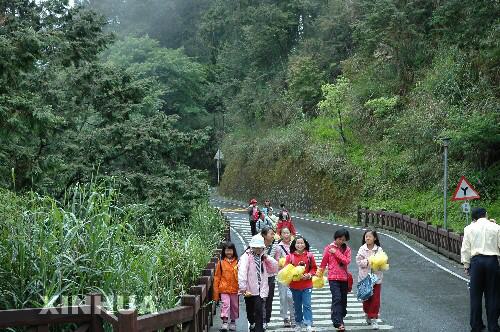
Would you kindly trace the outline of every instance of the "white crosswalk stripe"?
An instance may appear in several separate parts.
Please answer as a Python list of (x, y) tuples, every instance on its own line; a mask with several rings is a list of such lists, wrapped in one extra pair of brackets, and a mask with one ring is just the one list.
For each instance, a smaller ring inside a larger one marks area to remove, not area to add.
[[(331, 298), (331, 294), (327, 284), (323, 289), (313, 289), (312, 298), (313, 324), (316, 331), (335, 331), (332, 323), (330, 314)], [(362, 302), (358, 301), (354, 293), (349, 293), (348, 298), (347, 315), (344, 319), (345, 326), (347, 331), (372, 331), (371, 326), (366, 325), (365, 316), (362, 307)], [(282, 319), (280, 315), (280, 309), (278, 288), (276, 285), (273, 303), (271, 321), (268, 325), (268, 331), (294, 331), (293, 328), (284, 328)], [(240, 215), (232, 214), (228, 216), (231, 224), (245, 240), (248, 244), (252, 237), (248, 220)], [(313, 253), (318, 265), (322, 258), (322, 253), (318, 249), (311, 246), (311, 252)], [(384, 323), (381, 319), (378, 318), (379, 330), (390, 330), (394, 327)]]

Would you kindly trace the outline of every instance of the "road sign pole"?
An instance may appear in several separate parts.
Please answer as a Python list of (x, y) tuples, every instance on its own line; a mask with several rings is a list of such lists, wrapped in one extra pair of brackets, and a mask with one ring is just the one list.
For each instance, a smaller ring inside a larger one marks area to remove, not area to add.
[[(468, 225), (469, 223), (469, 211), (465, 212), (465, 224)], [(467, 202), (466, 200), (465, 202)]]
[(217, 159), (217, 182), (219, 186), (220, 183), (220, 159)]
[(214, 158), (216, 160), (217, 174), (217, 183), (219, 186), (220, 182), (220, 176), (221, 160), (223, 159), (223, 155), (219, 148)]
[(444, 228), (447, 229), (447, 189), (448, 167), (448, 150), (449, 138), (443, 138), (444, 156), (444, 169), (443, 190), (443, 197), (444, 219)]
[[(469, 223), (469, 209), (467, 209), (465, 215), (466, 213), (466, 225), (470, 224)], [(468, 204), (468, 202), (466, 199), (465, 203)]]

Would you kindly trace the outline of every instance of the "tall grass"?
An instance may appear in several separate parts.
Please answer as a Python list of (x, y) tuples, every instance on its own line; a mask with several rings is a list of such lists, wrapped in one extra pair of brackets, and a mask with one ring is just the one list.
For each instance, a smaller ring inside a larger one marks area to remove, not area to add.
[[(205, 204), (196, 207), (192, 219), (174, 229), (163, 226), (144, 205), (120, 205), (120, 193), (105, 185), (90, 184), (85, 186), (76, 186), (68, 193), (63, 201), (59, 202), (50, 197), (32, 193), (22, 196), (0, 189), (0, 309), (39, 307), (50, 304), (61, 304), (64, 296), (81, 296), (95, 291), (105, 294), (110, 307), (116, 307), (118, 296), (125, 296), (125, 305), (134, 298), (141, 314), (174, 306), (179, 296), (198, 276), (200, 271), (207, 263), (213, 250), (221, 240), (224, 223), (216, 211)], [(148, 299), (147, 306), (140, 306), (144, 299)]]

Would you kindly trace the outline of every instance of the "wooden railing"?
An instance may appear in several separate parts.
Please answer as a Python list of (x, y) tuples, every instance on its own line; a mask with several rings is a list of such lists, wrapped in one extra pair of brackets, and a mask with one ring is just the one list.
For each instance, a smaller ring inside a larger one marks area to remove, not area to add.
[[(179, 305), (173, 308), (156, 313), (139, 316), (136, 310), (119, 310), (116, 315), (101, 306), (101, 294), (94, 294), (88, 295), (84, 305), (47, 308), (4, 310), (0, 310), (0, 329), (22, 327), (34, 332), (48, 332), (50, 327), (65, 324), (77, 324), (76, 332), (103, 332), (105, 324), (109, 324), (114, 332), (143, 332), (160, 330), (170, 332), (206, 332), (213, 323), (213, 317), (215, 313), (215, 304), (212, 300), (214, 271), (221, 251), (220, 247), (214, 250), (210, 261), (202, 272), (196, 285), (190, 287), (188, 294), (181, 296)], [(224, 241), (230, 240), (230, 231), (229, 227), (224, 231)]]
[(463, 234), (458, 234), (450, 230), (431, 225), (429, 222), (425, 222), (397, 212), (390, 212), (383, 210), (370, 210), (367, 208), (358, 207), (358, 224), (362, 225), (365, 227), (374, 226), (393, 231), (402, 233), (445, 256), (460, 263), (460, 253), (463, 236)]

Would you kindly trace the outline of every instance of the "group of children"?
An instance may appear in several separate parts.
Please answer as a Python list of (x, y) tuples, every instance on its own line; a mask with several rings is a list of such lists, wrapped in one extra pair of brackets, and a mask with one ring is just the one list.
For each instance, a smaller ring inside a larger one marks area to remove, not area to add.
[[(314, 275), (321, 278), (327, 269), (327, 277), (332, 297), (331, 310), (331, 319), (337, 331), (345, 331), (344, 320), (347, 314), (347, 298), (350, 274), (348, 268), (351, 261), (351, 250), (346, 242), (350, 240), (349, 232), (343, 228), (336, 231), (334, 235), (334, 241), (325, 247), (320, 265), (318, 267), (308, 241), (304, 237), (297, 235), (288, 211), (282, 206), (276, 225), (267, 224), (261, 228), (259, 233), (252, 231), (252, 238), (247, 248), (239, 258), (234, 243), (228, 242), (223, 245), (221, 258), (216, 267), (214, 282), (214, 300), (221, 303), (222, 331), (235, 331), (239, 312), (239, 295), (244, 296), (248, 321), (252, 332), (262, 332), (266, 330), (271, 317), (276, 275), (280, 270), (289, 264), (304, 267), (302, 275), (287, 285), (278, 282), (280, 313), (285, 328), (295, 327), (295, 331), (313, 331), (313, 314), (311, 301)], [(369, 258), (382, 250), (376, 231), (366, 230), (356, 257), (359, 272), (358, 281), (366, 277), (371, 270)], [(362, 303), (367, 323), (374, 329), (378, 329), (377, 319), (380, 307), (382, 272), (377, 270), (376, 274), (378, 278), (371, 297)], [(249, 215), (254, 213), (252, 206), (257, 206), (253, 199), (249, 208)], [(266, 203), (266, 216), (269, 216), (270, 205)]]

